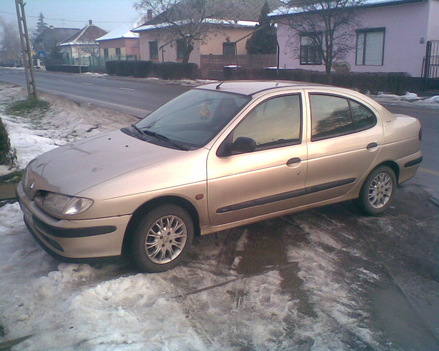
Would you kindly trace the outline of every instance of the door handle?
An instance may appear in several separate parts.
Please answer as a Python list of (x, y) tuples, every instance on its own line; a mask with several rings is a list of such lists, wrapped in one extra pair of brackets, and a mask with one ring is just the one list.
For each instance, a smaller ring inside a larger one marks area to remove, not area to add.
[(374, 142), (373, 143), (369, 143), (366, 148), (369, 150), (373, 149), (378, 147), (378, 144)]
[(296, 164), (301, 162), (301, 159), (297, 157), (296, 158), (292, 158), (288, 160), (286, 164), (288, 165), (286, 166), (292, 166), (290, 165)]

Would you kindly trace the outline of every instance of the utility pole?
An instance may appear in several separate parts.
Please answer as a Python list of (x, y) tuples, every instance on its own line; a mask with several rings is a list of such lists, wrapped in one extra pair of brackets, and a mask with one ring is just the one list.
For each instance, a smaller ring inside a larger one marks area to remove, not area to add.
[(34, 76), (34, 65), (33, 67), (31, 48), (28, 32), (24, 8), (25, 5), (22, 0), (15, 0), (19, 28), (23, 57), (28, 94), (29, 99), (31, 97), (37, 98), (37, 93), (35, 81)]

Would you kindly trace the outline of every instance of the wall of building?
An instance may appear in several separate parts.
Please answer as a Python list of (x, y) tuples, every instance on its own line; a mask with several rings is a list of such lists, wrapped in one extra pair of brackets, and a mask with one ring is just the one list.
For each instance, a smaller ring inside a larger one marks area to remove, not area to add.
[(439, 40), (439, 0), (431, 0), (429, 3), (429, 11), (428, 9), (429, 17), (429, 23), (430, 25), (428, 29), (428, 33), (427, 36), (428, 40)]
[[(220, 30), (217, 34), (211, 35), (209, 40), (204, 43), (198, 41), (194, 43), (194, 49), (191, 54), (189, 62), (195, 63), (200, 67), (201, 59), (201, 55), (207, 55), (211, 54), (216, 55), (223, 55), (223, 43), (227, 41), (234, 42), (254, 31), (254, 28), (226, 28)], [(166, 62), (168, 61), (178, 62), (177, 55), (177, 49), (175, 40), (168, 40), (157, 32), (159, 31), (150, 30), (150, 31), (139, 32), (140, 48), (140, 56), (142, 60), (150, 60), (149, 45), (149, 41), (158, 41), (159, 50), (157, 62)], [(238, 54), (246, 54), (246, 38), (237, 43), (237, 48)]]
[(116, 49), (120, 49), (120, 56), (135, 56), (140, 60), (140, 48), (139, 39), (129, 38), (121, 38), (117, 39), (99, 41), (100, 53), (100, 57), (105, 57), (104, 50), (107, 49), (109, 57), (113, 57), (117, 56)]
[(241, 39), (254, 31), (254, 27), (245, 27), (243, 28), (224, 28), (218, 33), (215, 36), (211, 35), (211, 39), (201, 46), (201, 55), (208, 55), (210, 54), (215, 55), (223, 55), (223, 42), (235, 42), (240, 40), (236, 45), (238, 55), (243, 55), (247, 53), (245, 48), (246, 44), (247, 38)]
[[(359, 17), (363, 25), (356, 29), (368, 28), (368, 29), (385, 27), (384, 61), (382, 66), (356, 65), (356, 50), (354, 49), (345, 57), (344, 61), (348, 62), (352, 71), (359, 72), (406, 72), (415, 77), (421, 76), (423, 60), (426, 48), (426, 41), (433, 36), (431, 28), (438, 25), (439, 12), (432, 16), (431, 10), (437, 11), (437, 0), (432, 0), (436, 3), (431, 7), (431, 2), (425, 2), (372, 8), (362, 9)], [(278, 38), (280, 46), (280, 66), (284, 68), (297, 68), (324, 71), (324, 65), (300, 65), (300, 61), (293, 53), (293, 48), (291, 44), (291, 30), (285, 25), (279, 24), (278, 31)], [(352, 44), (355, 48), (356, 35), (355, 30), (352, 39)]]

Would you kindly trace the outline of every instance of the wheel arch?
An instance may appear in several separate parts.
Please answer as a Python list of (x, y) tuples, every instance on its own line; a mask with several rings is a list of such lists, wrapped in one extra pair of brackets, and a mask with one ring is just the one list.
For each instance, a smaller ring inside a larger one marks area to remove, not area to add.
[(376, 165), (375, 167), (370, 170), (370, 172), (365, 175), (362, 181), (361, 186), (359, 189), (357, 197), (358, 196), (359, 197), (363, 188), (364, 188), (367, 177), (376, 169), (382, 166), (388, 166), (394, 173), (396, 178), (397, 186), (399, 183), (399, 178), (400, 170), (398, 164), (394, 161), (392, 161), (388, 160)]
[(199, 216), (197, 211), (194, 205), (189, 201), (183, 198), (176, 196), (165, 196), (153, 199), (145, 203), (141, 206), (134, 212), (132, 216), (125, 232), (122, 250), (123, 253), (126, 253), (130, 243), (131, 235), (134, 229), (141, 219), (145, 214), (153, 209), (162, 205), (169, 204), (177, 205), (181, 207), (188, 212), (192, 219), (194, 227), (194, 232), (195, 236), (200, 236)]
[(399, 183), (399, 181), (400, 169), (398, 165), (395, 161), (389, 161), (391, 160), (383, 162), (382, 163), (378, 165), (373, 169), (375, 169), (382, 166), (387, 166), (392, 169), (395, 175), (397, 182), (398, 185)]

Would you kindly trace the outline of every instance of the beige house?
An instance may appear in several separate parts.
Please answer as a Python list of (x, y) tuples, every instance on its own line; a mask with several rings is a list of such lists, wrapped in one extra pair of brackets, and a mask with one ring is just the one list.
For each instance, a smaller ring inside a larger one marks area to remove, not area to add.
[[(263, 6), (266, 1), (272, 10), (276, 8), (282, 4), (277, 0), (241, 0), (239, 11), (234, 8), (224, 12), (227, 19), (206, 18), (203, 23), (209, 27), (209, 34), (205, 40), (193, 40), (193, 50), (190, 55), (189, 62), (197, 64), (202, 70), (208, 71), (213, 68), (205, 68), (213, 63), (219, 67), (229, 64), (235, 64), (236, 58), (247, 54), (246, 45), (247, 40), (255, 30)], [(182, 62), (184, 52), (183, 41), (181, 37), (169, 35), (171, 26), (166, 21), (162, 21), (162, 13), (132, 31), (139, 34), (140, 54), (140, 59), (158, 62)], [(184, 28), (184, 20), (180, 19), (173, 22)], [(222, 5), (227, 8), (227, 1), (223, 1)]]
[[(211, 34), (206, 42), (194, 41), (194, 49), (191, 54), (189, 62), (194, 63), (200, 66), (202, 55), (241, 55), (246, 54), (246, 38), (253, 32), (257, 22), (249, 21), (229, 21), (224, 20), (220, 21), (216, 21), (217, 32)], [(140, 56), (141, 60), (147, 60), (159, 62), (181, 62), (183, 58), (182, 49), (178, 38), (170, 39), (163, 32), (167, 30), (165, 26), (161, 27), (153, 24), (151, 25), (146, 24), (135, 29), (132, 31), (139, 34), (140, 44)]]

